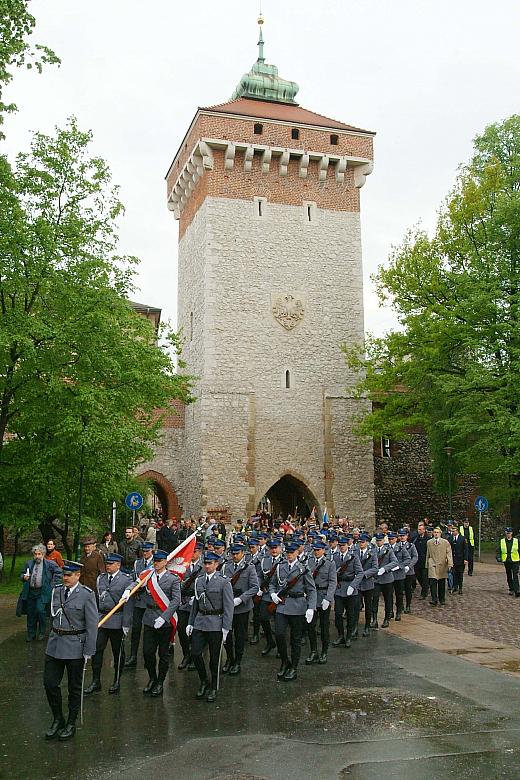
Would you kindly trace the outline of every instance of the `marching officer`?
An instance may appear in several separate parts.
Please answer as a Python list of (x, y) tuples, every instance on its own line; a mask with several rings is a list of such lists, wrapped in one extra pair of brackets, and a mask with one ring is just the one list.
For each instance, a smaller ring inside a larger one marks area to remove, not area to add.
[[(79, 583), (82, 566), (75, 562), (65, 561), (63, 569), (63, 583), (53, 589), (51, 597), (51, 611), (52, 625), (47, 645), (44, 669), (44, 685), (47, 697), (53, 716), (53, 723), (44, 735), (48, 741), (57, 737), (63, 741), (74, 736), (77, 717), (80, 710), (83, 673), (84, 667), (96, 648), (98, 613), (95, 595), (91, 589)], [(60, 686), (65, 669), (67, 670), (68, 694), (68, 716), (66, 724), (64, 719)]]
[[(308, 628), (310, 647), (310, 653), (305, 664), (319, 663), (324, 665), (327, 661), (327, 655), (330, 638), (330, 617), (331, 605), (334, 599), (337, 583), (336, 567), (334, 562), (328, 559), (326, 553), (328, 545), (319, 539), (312, 544), (313, 554), (309, 559), (308, 565), (316, 587), (317, 595), (317, 603), (313, 618)], [(318, 618), (320, 623), (321, 655), (317, 651), (317, 633), (316, 629)]]
[(375, 537), (378, 570), (375, 577), (372, 608), (372, 619), (371, 628), (378, 629), (378, 614), (379, 598), (381, 593), (383, 594), (385, 609), (384, 620), (381, 627), (387, 629), (391, 617), (393, 602), (393, 589), (394, 569), (398, 569), (399, 567), (396, 557), (388, 542), (385, 542), (385, 533), (381, 532), (376, 532)]
[(415, 585), (415, 567), (418, 561), (418, 552), (413, 542), (409, 541), (410, 531), (405, 527), (404, 527), (398, 531), (398, 539), (401, 544), (406, 547), (410, 560), (408, 564), (408, 571), (404, 580), (405, 600), (405, 604), (404, 613), (408, 615), (411, 611), (411, 607), (413, 592)]
[(506, 527), (504, 537), (501, 538), (496, 553), (496, 560), (503, 563), (506, 573), (509, 595), (520, 596), (519, 577), (520, 553), (518, 537), (513, 537), (513, 527)]
[[(204, 556), (204, 573), (195, 580), (195, 594), (186, 631), (187, 636), (191, 638), (191, 648), (192, 658), (199, 675), (200, 685), (195, 698), (201, 699), (205, 697), (207, 702), (214, 702), (217, 696), (220, 656), (222, 645), (226, 640), (233, 623), (234, 602), (232, 585), (217, 569), (220, 558), (215, 552), (207, 552)], [(209, 664), (211, 679), (208, 679), (205, 663), (202, 655), (206, 646), (209, 646)]]
[[(389, 542), (398, 563), (398, 568), (394, 569), (393, 573), (394, 577), (393, 588), (393, 593), (395, 598), (395, 620), (400, 621), (404, 606), (404, 589), (405, 579), (410, 569), (411, 558), (408, 550), (401, 542), (397, 540), (397, 534), (390, 530), (387, 535)], [(399, 533), (406, 537), (406, 529), (401, 529)], [(392, 608), (392, 617), (394, 613)]]
[(272, 603), (269, 588), (271, 582), (275, 576), (277, 569), (283, 560), (280, 541), (277, 539), (273, 539), (268, 542), (268, 547), (270, 551), (270, 555), (266, 555), (261, 561), (259, 589), (258, 595), (261, 595), (260, 610), (260, 621), (267, 643), (265, 648), (261, 652), (262, 656), (268, 655), (272, 649), (276, 648), (276, 644), (271, 625), (271, 614), (267, 607)]
[(219, 562), (217, 568), (218, 571), (222, 570), (225, 563), (228, 558), (226, 551), (226, 544), (224, 540), (216, 538), (213, 543), (214, 551), (219, 557)]
[[(286, 545), (287, 559), (282, 561), (277, 567), (274, 575), (269, 582), (269, 591), (272, 602), (276, 605), (275, 622), (275, 634), (276, 642), (281, 661), (281, 667), (277, 674), (278, 679), (291, 680), (296, 679), (298, 665), (301, 653), (301, 643), (305, 622), (311, 624), (317, 602), (317, 594), (314, 580), (307, 566), (298, 560), (298, 543), (291, 542)], [(290, 631), (291, 659), (289, 660), (287, 648), (287, 631), (288, 627)]]
[(378, 570), (378, 563), (376, 549), (370, 544), (371, 538), (369, 533), (361, 533), (359, 539), (358, 545), (359, 551), (359, 558), (363, 571), (363, 577), (359, 585), (359, 594), (358, 607), (356, 617), (356, 630), (358, 624), (361, 605), (362, 601), (364, 605), (365, 624), (362, 636), (367, 637), (370, 633), (370, 625), (372, 618), (372, 607), (374, 588), (374, 578)]
[[(332, 643), (334, 648), (342, 645), (350, 648), (352, 635), (355, 627), (358, 598), (358, 589), (363, 577), (363, 572), (358, 553), (351, 542), (353, 537), (349, 540), (346, 535), (339, 538), (339, 549), (334, 558), (337, 571), (337, 586), (334, 599), (335, 603), (335, 623), (338, 634), (338, 638)], [(347, 629), (345, 634), (344, 625), (344, 615), (345, 611), (347, 619)]]
[[(132, 602), (127, 599), (123, 607), (113, 615), (98, 629), (96, 651), (92, 659), (92, 668), (93, 676), (92, 683), (85, 689), (84, 694), (89, 695), (97, 691), (101, 691), (101, 673), (104, 651), (109, 640), (111, 645), (114, 664), (114, 680), (112, 686), (108, 689), (109, 694), (118, 693), (120, 688), (120, 676), (124, 663), (124, 640), (130, 629), (132, 620), (133, 608)], [(122, 556), (117, 553), (109, 553), (105, 559), (106, 571), (97, 577), (97, 588), (99, 608), (99, 619), (110, 612), (113, 607), (117, 605), (126, 591), (130, 591), (132, 584), (132, 578), (121, 571)]]
[(153, 562), (154, 574), (145, 587), (146, 608), (143, 617), (144, 632), (143, 641), (143, 651), (144, 663), (149, 675), (149, 680), (143, 691), (144, 695), (159, 696), (163, 693), (163, 686), (169, 667), (169, 649), (172, 626), (170, 622), (181, 602), (180, 580), (177, 575), (167, 570), (168, 563), (167, 558), (169, 554), (162, 550), (156, 550), (153, 554)]
[(261, 559), (272, 554), (268, 546), (269, 535), (266, 531), (262, 531), (258, 533), (259, 547), (258, 553)]
[[(131, 651), (130, 656), (125, 663), (125, 668), (137, 667), (137, 655), (142, 629), (142, 622), (146, 606), (146, 597), (144, 588), (142, 588), (135, 593), (133, 600), (133, 612), (131, 638)], [(154, 546), (153, 542), (146, 541), (142, 543), (142, 557), (135, 559), (133, 573), (133, 584), (139, 580), (139, 575), (147, 568), (153, 566), (153, 554)]]
[[(251, 538), (248, 543), (249, 551), (249, 561), (255, 568), (259, 585), (262, 580), (260, 572), (261, 572), (262, 557), (260, 553), (258, 538)], [(253, 598), (253, 633), (250, 642), (251, 646), (259, 642), (260, 620), (260, 611), (261, 595), (257, 592)]]
[(227, 657), (221, 672), (233, 675), (240, 674), (241, 662), (243, 656), (249, 621), (249, 615), (253, 605), (252, 598), (257, 594), (259, 587), (255, 566), (245, 560), (245, 546), (241, 544), (233, 544), (230, 548), (232, 560), (226, 562), (223, 568), (223, 575), (231, 582), (234, 600), (234, 612), (232, 628), (226, 639), (225, 645)]
[(338, 538), (337, 534), (333, 532), (329, 532), (328, 540), (329, 544), (329, 548), (327, 552), (327, 556), (329, 560), (333, 560), (335, 555), (338, 551)]
[(178, 666), (178, 670), (190, 669), (194, 669), (191, 656), (191, 641), (186, 632), (192, 605), (195, 593), (195, 581), (203, 572), (203, 567), (201, 556), (203, 549), (203, 542), (197, 542), (194, 551), (192, 559), (186, 571), (181, 587), (181, 604), (178, 610), (178, 621), (177, 630), (179, 639), (183, 653), (183, 658), (181, 662)]

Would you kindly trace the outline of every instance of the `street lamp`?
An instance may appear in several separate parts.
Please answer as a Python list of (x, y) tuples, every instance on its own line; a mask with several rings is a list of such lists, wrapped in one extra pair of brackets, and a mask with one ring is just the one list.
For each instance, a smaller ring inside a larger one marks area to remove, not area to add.
[(451, 457), (454, 451), (454, 448), (450, 446), (447, 446), (443, 448), (448, 458), (448, 477), (449, 499), (449, 515), (450, 521), (452, 518), (452, 496), (451, 473)]

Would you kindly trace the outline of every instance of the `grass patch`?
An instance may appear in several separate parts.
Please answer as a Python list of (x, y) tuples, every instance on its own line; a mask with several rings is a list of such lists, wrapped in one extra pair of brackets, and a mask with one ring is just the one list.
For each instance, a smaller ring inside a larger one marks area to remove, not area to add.
[(26, 561), (33, 556), (25, 554), (16, 557), (15, 567), (11, 576), (12, 555), (4, 557), (4, 566), (3, 570), (0, 574), (0, 595), (17, 595), (21, 592), (22, 582), (20, 579), (20, 575), (23, 569)]

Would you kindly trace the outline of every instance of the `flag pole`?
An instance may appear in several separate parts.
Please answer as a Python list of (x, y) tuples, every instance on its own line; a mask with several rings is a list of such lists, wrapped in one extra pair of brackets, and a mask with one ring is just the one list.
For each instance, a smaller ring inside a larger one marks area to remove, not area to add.
[[(121, 599), (98, 623), (98, 629), (117, 611), (123, 606), (130, 597), (147, 583), (153, 572), (151, 568), (149, 572), (144, 578), (139, 580), (136, 584), (130, 591), (128, 599)], [(167, 557), (167, 561), (169, 561), (176, 556), (180, 549), (186, 546), (207, 524), (206, 520), (205, 522), (198, 526), (192, 534), (172, 551)]]

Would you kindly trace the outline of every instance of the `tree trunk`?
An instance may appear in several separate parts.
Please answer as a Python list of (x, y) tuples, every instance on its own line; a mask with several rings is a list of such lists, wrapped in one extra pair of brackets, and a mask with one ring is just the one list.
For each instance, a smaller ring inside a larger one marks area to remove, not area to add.
[(512, 474), (510, 478), (510, 524), (513, 528), (515, 535), (517, 534), (520, 528), (520, 474)]
[(72, 557), (72, 551), (70, 546), (68, 537), (69, 533), (69, 515), (67, 512), (65, 515), (65, 519), (63, 528), (57, 525), (55, 517), (51, 524), (53, 529), (59, 536), (66, 554), (66, 558), (71, 561)]
[(16, 560), (18, 553), (20, 531), (21, 530), (17, 529), (15, 534), (14, 541), (14, 546), (12, 560), (11, 559), (10, 577), (12, 577), (15, 569)]

